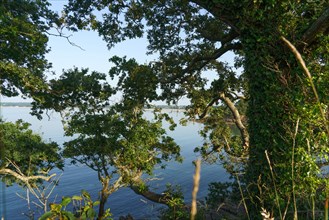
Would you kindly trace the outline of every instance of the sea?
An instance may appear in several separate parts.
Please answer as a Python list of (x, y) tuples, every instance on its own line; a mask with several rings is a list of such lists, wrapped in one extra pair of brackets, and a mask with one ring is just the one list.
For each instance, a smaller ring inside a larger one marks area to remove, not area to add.
[[(185, 126), (179, 125), (179, 121), (184, 115), (183, 111), (171, 110), (163, 110), (168, 112), (174, 119), (178, 125), (174, 131), (167, 130), (167, 134), (174, 138), (177, 144), (181, 145), (181, 154), (185, 160), (181, 163), (173, 161), (168, 163), (165, 169), (157, 168), (154, 172), (154, 176), (150, 177), (150, 189), (158, 193), (164, 192), (167, 184), (180, 186), (186, 203), (191, 202), (193, 182), (194, 166), (192, 162), (199, 158), (198, 154), (194, 153), (194, 148), (202, 145), (204, 140), (199, 134), (202, 124), (194, 122), (190, 122)], [(57, 186), (55, 186), (49, 198), (49, 202), (60, 203), (63, 196), (67, 196), (80, 195), (82, 190), (88, 191), (91, 195), (93, 200), (97, 200), (101, 186), (97, 177), (97, 173), (86, 166), (82, 164), (78, 164), (72, 165), (67, 159), (64, 171), (56, 170), (54, 171), (59, 179)], [(121, 188), (109, 196), (106, 208), (110, 208), (113, 219), (119, 219), (120, 216), (126, 216), (129, 214), (136, 219), (159, 219), (160, 212), (166, 208), (166, 206), (149, 201), (143, 197), (134, 193), (130, 188)], [(30, 115), (30, 107), (2, 107), (1, 112), (2, 118), (6, 121), (14, 121), (21, 119), (31, 124), (31, 129), (42, 136), (45, 141), (54, 141), (61, 145), (66, 141), (70, 140), (71, 137), (64, 136), (63, 128), (59, 114), (51, 111), (44, 114), (43, 120), (39, 120), (35, 117)], [(1, 185), (0, 192), (0, 216), (5, 216), (4, 220), (24, 220), (28, 219), (29, 207), (26, 198), (26, 190), (16, 185), (8, 187)], [(222, 182), (229, 181), (229, 176), (219, 162), (215, 164), (210, 164), (203, 162), (201, 168), (201, 175), (200, 186), (198, 194), (198, 200), (204, 201), (208, 191), (208, 184), (212, 182)], [(34, 219), (38, 219), (40, 210), (31, 202), (30, 209), (35, 212)], [(152, 117), (146, 111), (145, 117)], [(169, 127), (165, 123), (164, 127)], [(29, 197), (34, 197), (30, 193)]]

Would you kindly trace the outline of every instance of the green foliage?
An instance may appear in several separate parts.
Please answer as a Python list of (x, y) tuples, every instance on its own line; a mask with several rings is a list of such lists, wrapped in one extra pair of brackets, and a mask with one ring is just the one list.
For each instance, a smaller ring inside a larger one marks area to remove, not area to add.
[(165, 196), (169, 197), (170, 199), (168, 203), (168, 208), (161, 211), (161, 219), (168, 219), (172, 220), (185, 219), (189, 219), (189, 213), (187, 208), (185, 207), (183, 194), (181, 190), (180, 186), (172, 186), (171, 184), (167, 184), (166, 186), (166, 190), (164, 192)]
[[(144, 107), (149, 106), (151, 101), (165, 101), (170, 104), (175, 103), (182, 97), (187, 97), (191, 102), (187, 109), (187, 116), (193, 119), (201, 118), (205, 126), (201, 133), (205, 138), (205, 145), (198, 150), (205, 156), (215, 153), (213, 158), (222, 160), (229, 171), (234, 174), (238, 171), (244, 173), (242, 180), (250, 198), (252, 218), (258, 218), (260, 209), (272, 210), (277, 217), (280, 209), (291, 211), (290, 199), (296, 196), (301, 204), (310, 199), (309, 195), (313, 196), (324, 183), (322, 166), (328, 162), (328, 137), (323, 126), (326, 122), (321, 115), (318, 103), (327, 111), (328, 105), (328, 32), (329, 28), (328, 3), (322, 0), (310, 1), (235, 1), (229, 0), (207, 1), (180, 1), (172, 0), (162, 1), (122, 0), (82, 1), (70, 0), (65, 11), (62, 25), (67, 25), (71, 30), (86, 29), (96, 30), (108, 44), (109, 48), (122, 41), (146, 35), (149, 42), (148, 52), (159, 54), (158, 59), (147, 64), (139, 65), (132, 59), (114, 57), (110, 59), (116, 66), (110, 70), (110, 77), (119, 79), (117, 87), (102, 98), (99, 93), (93, 94), (90, 85), (81, 92), (76, 84), (67, 89), (68, 81), (64, 78), (53, 82), (54, 91), (43, 104), (52, 103), (48, 106), (56, 106), (58, 110), (73, 110), (66, 115), (67, 126), (67, 134), (78, 134), (78, 138), (67, 144), (67, 156), (80, 158), (98, 171), (99, 167), (114, 166), (119, 174), (126, 180), (143, 172), (151, 173), (153, 167), (172, 156), (178, 158), (180, 151), (170, 138), (165, 135), (160, 119), (165, 116), (155, 111), (155, 120), (150, 122), (143, 118)], [(316, 101), (309, 82), (292, 53), (281, 40), (281, 35), (291, 40), (301, 53), (311, 72), (321, 99)], [(221, 106), (228, 106), (233, 114), (233, 119), (240, 131), (239, 135), (233, 134), (227, 123), (227, 111)], [(233, 52), (235, 56), (234, 68), (219, 59), (228, 52)], [(123, 98), (119, 103), (104, 104), (114, 93), (123, 93)], [(241, 109), (246, 110), (246, 117), (244, 121), (233, 113)], [(245, 106), (238, 101), (242, 94), (247, 101)], [(106, 82), (101, 86), (95, 81), (95, 88), (106, 88)], [(63, 88), (64, 93), (56, 96), (56, 91), (63, 91), (59, 88)], [(77, 74), (83, 79), (89, 78), (84, 74)], [(279, 196), (279, 204), (272, 203)], [(240, 121), (245, 124), (244, 128), (238, 125)], [(241, 73), (235, 68), (243, 67)], [(269, 163), (265, 155), (266, 151), (269, 156)], [(71, 92), (79, 94), (76, 98)], [(276, 185), (277, 193), (272, 189)]]
[[(118, 86), (114, 87), (109, 85), (104, 74), (94, 72), (88, 73), (87, 69), (80, 70), (76, 69), (65, 71), (59, 79), (50, 81), (51, 94), (44, 94), (44, 103), (34, 103), (34, 113), (38, 115), (45, 109), (52, 108), (62, 113), (65, 135), (72, 136), (71, 140), (64, 143), (63, 155), (67, 158), (71, 158), (73, 163), (78, 162), (85, 164), (98, 173), (98, 177), (102, 184), (100, 210), (104, 205), (109, 195), (120, 187), (133, 185), (142, 182), (142, 174), (152, 175), (154, 167), (158, 165), (162, 166), (164, 162), (174, 159), (180, 161), (179, 147), (172, 138), (167, 136), (165, 130), (162, 126), (163, 120), (167, 120), (175, 127), (171, 118), (157, 109), (153, 111), (154, 119), (148, 120), (143, 116), (146, 112), (145, 107), (149, 105), (156, 95), (156, 87), (148, 82), (150, 76), (144, 77), (142, 73), (150, 69), (146, 66), (137, 65), (134, 61), (116, 60), (123, 63), (110, 70), (111, 77), (119, 77)], [(122, 101), (114, 103), (109, 101), (118, 93), (123, 94)], [(139, 87), (132, 87), (136, 82)]]
[[(81, 220), (94, 219), (97, 217), (97, 213), (94, 209), (94, 207), (98, 206), (100, 202), (98, 201), (92, 201), (90, 195), (87, 191), (83, 190), (81, 196), (72, 196), (72, 198), (68, 197), (63, 197), (61, 203), (57, 204), (50, 204), (50, 211), (43, 214), (38, 220), (53, 220), (57, 219), (62, 220)], [(105, 213), (102, 217), (103, 220), (110, 220), (113, 218), (110, 218), (111, 214), (108, 208)], [(74, 208), (72, 212), (66, 210), (67, 206), (71, 204), (72, 202)]]
[[(31, 129), (29, 129), (29, 124), (20, 120), (15, 123), (0, 121), (0, 127), (1, 145), (3, 156), (0, 160), (0, 169), (9, 169), (17, 173), (16, 165), (26, 177), (42, 174), (40, 173), (47, 173), (55, 167), (62, 169), (63, 165), (63, 161), (59, 154), (59, 146), (54, 142), (44, 143), (40, 135), (33, 133)], [(25, 183), (10, 175), (3, 175), (1, 179), (8, 185), (12, 185), (14, 182), (25, 186)]]
[(239, 203), (241, 200), (241, 193), (238, 188), (238, 184), (235, 179), (233, 182), (223, 182), (225, 183), (219, 182), (213, 182), (208, 185), (208, 190), (209, 190), (208, 194), (206, 198), (206, 203), (212, 208), (218, 209), (216, 208), (223, 203), (228, 202)]
[(0, 90), (3, 96), (17, 96), (20, 92), (26, 95), (35, 95), (35, 93), (46, 89), (44, 73), (50, 66), (44, 55), (50, 50), (47, 47), (48, 38), (47, 33), (56, 17), (48, 8), (49, 4), (46, 0), (34, 1), (23, 0), (11, 1), (2, 0), (0, 6), (0, 21), (1, 25), (0, 32), (0, 69), (1, 73), (0, 77), (1, 85)]

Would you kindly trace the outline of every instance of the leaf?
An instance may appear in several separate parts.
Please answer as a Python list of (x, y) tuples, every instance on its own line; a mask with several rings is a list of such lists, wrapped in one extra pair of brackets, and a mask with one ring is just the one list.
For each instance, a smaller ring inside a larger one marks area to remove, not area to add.
[(96, 213), (94, 209), (91, 208), (87, 210), (87, 218), (92, 218), (96, 216)]
[(72, 198), (72, 200), (76, 200), (81, 201), (83, 198), (80, 196), (74, 195)]
[(93, 204), (93, 206), (98, 206), (100, 203), (100, 201), (95, 201)]
[(77, 219), (73, 214), (72, 212), (64, 211), (62, 211), (62, 214), (68, 218), (70, 220), (76, 220)]
[(50, 204), (50, 207), (51, 211), (52, 211), (56, 213), (60, 213), (62, 206), (61, 204)]
[(82, 196), (86, 198), (88, 200), (92, 199), (91, 198), (90, 194), (85, 190), (82, 190)]
[(49, 218), (55, 215), (54, 214), (52, 211), (50, 211), (45, 213), (38, 219), (41, 220), (48, 220), (48, 218)]
[(61, 204), (62, 206), (66, 206), (71, 202), (71, 198), (67, 197), (63, 197)]

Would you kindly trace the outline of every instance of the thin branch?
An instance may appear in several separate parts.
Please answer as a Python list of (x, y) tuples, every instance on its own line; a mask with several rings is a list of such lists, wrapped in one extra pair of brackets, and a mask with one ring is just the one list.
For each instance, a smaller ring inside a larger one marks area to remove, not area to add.
[(60, 32), (58, 29), (56, 29), (58, 33), (59, 34), (54, 34), (46, 31), (47, 34), (51, 36), (60, 37), (65, 38), (68, 42), (71, 45), (75, 47), (77, 47), (82, 50), (85, 51), (85, 49), (71, 41), (70, 38), (70, 37), (74, 36), (72, 34), (67, 36), (68, 35), (64, 35), (61, 30)]
[(282, 219), (282, 214), (279, 202), (279, 197), (277, 192), (277, 188), (276, 186), (274, 173), (271, 165), (270, 158), (269, 158), (267, 150), (265, 150), (265, 154), (267, 161), (269, 165), (270, 170), (272, 178), (274, 189), (276, 197), (276, 201), (278, 208), (280, 216), (280, 219), (282, 220), (283, 218)]

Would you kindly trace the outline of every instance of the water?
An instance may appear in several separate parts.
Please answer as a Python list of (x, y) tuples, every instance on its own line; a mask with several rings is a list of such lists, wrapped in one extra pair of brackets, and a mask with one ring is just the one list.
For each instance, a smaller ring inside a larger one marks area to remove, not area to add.
[[(170, 183), (173, 185), (181, 185), (182, 190), (185, 198), (185, 202), (191, 201), (191, 194), (193, 183), (193, 178), (194, 168), (192, 161), (197, 159), (197, 155), (193, 152), (194, 147), (202, 145), (202, 138), (197, 134), (202, 125), (196, 123), (191, 123), (187, 126), (178, 126), (174, 132), (168, 131), (168, 134), (174, 138), (176, 142), (181, 146), (181, 154), (184, 158), (184, 163), (170, 162), (166, 169), (157, 169), (155, 172), (156, 177), (160, 179), (151, 182), (151, 189), (159, 193), (166, 189), (166, 183)], [(55, 187), (51, 201), (56, 199), (56, 202), (60, 202), (62, 196), (80, 195), (82, 189), (86, 190), (92, 195), (93, 199), (97, 199), (100, 188), (96, 172), (81, 164), (79, 165), (70, 165), (66, 166), (61, 176), (59, 185)], [(157, 219), (159, 209), (164, 208), (164, 206), (148, 201), (144, 197), (137, 195), (129, 188), (123, 188), (110, 195), (107, 205), (111, 210), (114, 219), (118, 219), (120, 216), (130, 214), (136, 219)], [(20, 118), (30, 123), (33, 130), (41, 135), (46, 141), (51, 140), (61, 144), (69, 139), (69, 137), (64, 137), (64, 133), (59, 115), (56, 113), (50, 112), (41, 122), (29, 114), (30, 108), (20, 107), (3, 107), (2, 112), (3, 118), (8, 121), (14, 121)], [(28, 211), (26, 201), (16, 195), (17, 192), (25, 195), (25, 193), (19, 186), (14, 186), (5, 188), (7, 220), (21, 220), (29, 219), (23, 214)], [(212, 165), (202, 164), (201, 177), (198, 199), (203, 199), (207, 194), (208, 183), (216, 181), (227, 181), (228, 177), (223, 168), (218, 165)], [(170, 112), (177, 122), (183, 116), (183, 112)]]

